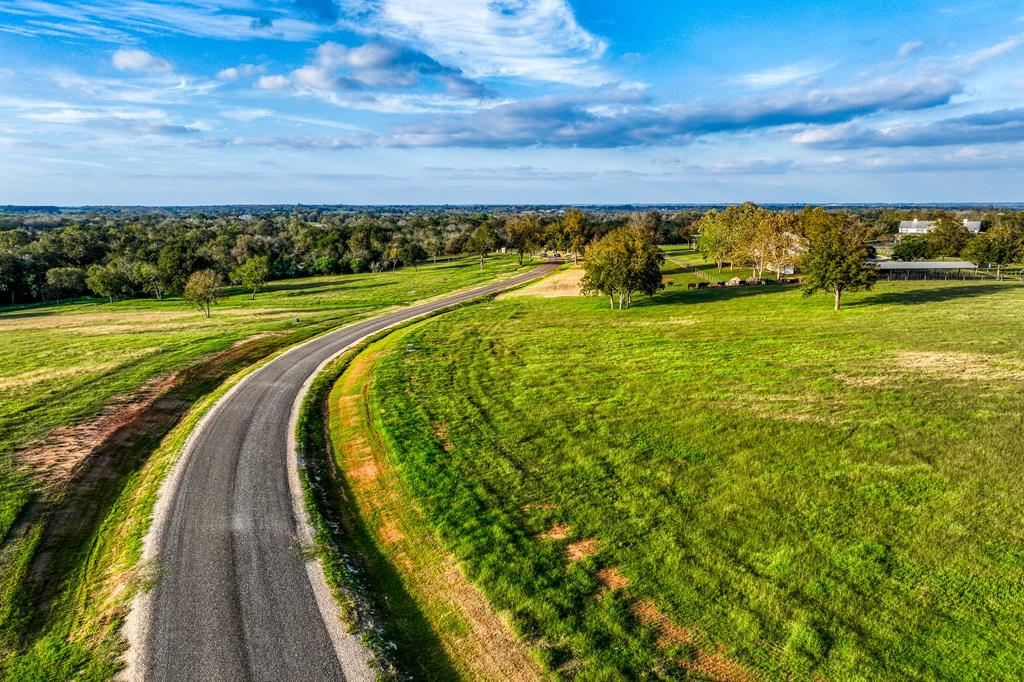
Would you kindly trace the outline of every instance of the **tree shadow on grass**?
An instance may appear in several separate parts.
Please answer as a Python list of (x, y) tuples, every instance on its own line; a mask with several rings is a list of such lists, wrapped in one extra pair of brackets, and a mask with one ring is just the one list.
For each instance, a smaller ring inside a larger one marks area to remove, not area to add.
[(980, 282), (975, 284), (968, 284), (949, 286), (938, 286), (931, 288), (910, 289), (893, 291), (871, 295), (844, 304), (844, 306), (857, 307), (880, 305), (913, 305), (946, 301), (961, 298), (968, 298), (988, 295), (1002, 291), (1007, 288), (1024, 289), (1024, 285), (1001, 283)]
[(644, 307), (664, 305), (678, 305), (692, 303), (703, 303), (717, 301), (724, 301), (755, 296), (763, 296), (788, 292), (800, 291), (798, 287), (791, 285), (773, 285), (723, 287), (709, 287), (698, 289), (675, 288), (658, 293), (652, 297), (641, 296), (635, 299), (632, 307)]

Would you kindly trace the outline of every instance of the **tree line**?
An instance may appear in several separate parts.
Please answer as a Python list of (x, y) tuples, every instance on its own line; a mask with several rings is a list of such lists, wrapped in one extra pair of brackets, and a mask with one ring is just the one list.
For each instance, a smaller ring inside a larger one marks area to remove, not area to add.
[[(290, 213), (274, 211), (249, 216), (220, 213), (181, 215), (157, 210), (139, 214), (0, 214), (0, 303), (12, 304), (64, 299), (90, 294), (106, 298), (181, 296), (192, 273), (210, 270), (223, 281), (234, 281), (250, 289), (260, 280), (305, 276), (373, 272), (470, 254), (480, 257), (501, 246), (519, 253), (520, 261), (540, 248), (579, 254), (588, 242), (630, 221), (630, 214), (585, 212), (575, 209), (559, 212), (424, 212), (295, 210)], [(699, 213), (649, 211), (642, 217), (660, 243), (672, 243), (684, 238)]]

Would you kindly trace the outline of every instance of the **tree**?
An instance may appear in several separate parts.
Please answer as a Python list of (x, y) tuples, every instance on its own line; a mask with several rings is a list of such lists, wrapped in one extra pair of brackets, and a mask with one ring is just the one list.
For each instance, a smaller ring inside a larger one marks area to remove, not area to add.
[(795, 268), (798, 258), (803, 248), (799, 234), (799, 221), (793, 213), (787, 212), (780, 212), (776, 213), (766, 212), (761, 226), (758, 232), (760, 247), (763, 251), (763, 265), (776, 273), (776, 280), (780, 280), (784, 272), (788, 269)]
[(826, 214), (813, 222), (807, 235), (809, 246), (801, 261), (801, 268), (806, 275), (804, 295), (808, 296), (821, 289), (834, 294), (834, 310), (840, 310), (842, 294), (846, 291), (871, 288), (877, 278), (877, 267), (868, 262), (870, 251), (865, 241), (863, 232), (852, 224), (846, 215)]
[(436, 264), (438, 254), (441, 253), (444, 247), (444, 242), (441, 236), (436, 233), (432, 232), (422, 239), (422, 246), (427, 255), (431, 256), (432, 262)]
[(466, 248), (472, 253), (479, 256), (479, 262), (481, 271), (484, 265), (484, 259), (489, 252), (495, 248), (497, 241), (497, 237), (495, 232), (489, 221), (479, 225), (471, 234), (466, 244)]
[(122, 292), (124, 288), (124, 282), (123, 275), (118, 268), (107, 265), (93, 265), (88, 268), (86, 276), (86, 284), (90, 290), (98, 296), (105, 297), (112, 303), (114, 297)]
[(932, 253), (938, 256), (958, 256), (971, 239), (971, 233), (963, 223), (948, 216), (942, 216), (937, 220), (935, 225), (927, 235), (927, 239)]
[(258, 291), (266, 282), (270, 272), (269, 258), (266, 256), (257, 256), (249, 258), (245, 261), (234, 270), (231, 275), (233, 282), (240, 283), (246, 288), (252, 290), (251, 299), (254, 300)]
[(699, 232), (695, 248), (702, 254), (704, 260), (711, 260), (715, 262), (718, 271), (722, 270), (723, 265), (729, 254), (730, 245), (726, 231), (720, 217), (720, 212), (716, 209), (711, 209), (704, 214), (698, 222)]
[(519, 266), (523, 265), (524, 254), (531, 253), (538, 248), (541, 238), (542, 230), (538, 220), (533, 215), (524, 215), (510, 218), (506, 225), (510, 241), (518, 253)]
[(1002, 280), (1002, 271), (1005, 266), (1020, 259), (1024, 259), (1024, 241), (1007, 226), (1000, 225), (989, 230), (972, 239), (964, 250), (963, 255), (979, 265), (983, 263), (996, 267), (996, 280)]
[(142, 290), (151, 291), (157, 300), (162, 300), (163, 290), (163, 284), (158, 267), (150, 263), (143, 262), (139, 264), (135, 271), (136, 283)]
[(930, 252), (930, 246), (928, 238), (917, 236), (905, 236), (893, 246), (891, 254), (895, 260), (904, 261), (922, 260), (928, 257)]
[(603, 294), (609, 297), (610, 307), (614, 308), (616, 296), (620, 310), (631, 305), (633, 294), (638, 291), (651, 296), (663, 287), (660, 267), (664, 260), (664, 253), (654, 244), (653, 237), (647, 230), (627, 227), (613, 230), (590, 246), (584, 265), (584, 276), (581, 282), (581, 292), (585, 294)]
[(418, 262), (424, 259), (426, 255), (423, 247), (417, 240), (409, 238), (404, 238), (401, 242), (399, 247), (398, 256), (403, 265), (412, 265), (416, 270)]
[(184, 299), (198, 309), (204, 312), (206, 317), (210, 318), (212, 305), (218, 301), (220, 296), (221, 278), (217, 273), (210, 269), (206, 269), (190, 274), (184, 289)]
[(577, 264), (579, 255), (583, 252), (587, 242), (588, 234), (587, 216), (579, 208), (571, 207), (564, 212), (561, 222), (562, 239), (566, 247), (573, 255), (573, 262)]
[(59, 268), (51, 268), (46, 273), (46, 280), (48, 288), (54, 293), (59, 303), (62, 295), (74, 296), (81, 293), (85, 290), (85, 270), (75, 267), (61, 267)]

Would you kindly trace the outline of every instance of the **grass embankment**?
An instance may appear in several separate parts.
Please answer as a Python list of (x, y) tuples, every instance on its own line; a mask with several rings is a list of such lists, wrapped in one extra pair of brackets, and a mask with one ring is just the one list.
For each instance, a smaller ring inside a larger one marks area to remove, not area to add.
[[(390, 306), (406, 304), (514, 272), (512, 257), (491, 259), (482, 272), (473, 260), (370, 275), (315, 278), (272, 283), (252, 302), (242, 291), (232, 290), (208, 320), (176, 299), (29, 307), (0, 311), (0, 589), (0, 664), (20, 652), (36, 652), (38, 642), (57, 642), (72, 621), (86, 616), (64, 612), (65, 599), (92, 582), (83, 576), (105, 550), (108, 514), (116, 513), (124, 485), (129, 485), (148, 455), (185, 411), (232, 373), (274, 351), (325, 330)], [(157, 377), (179, 373), (169, 393), (148, 395), (139, 389)], [(138, 413), (127, 427), (116, 422), (134, 408)], [(103, 623), (91, 622), (94, 633), (105, 631)], [(95, 454), (81, 463), (76, 459), (91, 451)], [(133, 400), (114, 401), (115, 396), (134, 396)], [(106, 463), (97, 470), (93, 463), (101, 458)], [(106, 417), (95, 419), (107, 407)]]
[[(1010, 283), (880, 283), (873, 292), (852, 294), (840, 314), (822, 297), (803, 298), (793, 287), (687, 291), (678, 284), (627, 312), (609, 311), (598, 298), (512, 298), (450, 313), (412, 328), (378, 360), (367, 400), (404, 487), (410, 504), (421, 510), (443, 544), (550, 667), (586, 679), (695, 676), (716, 679), (1015, 679), (1024, 669), (1024, 510), (1022, 457), (1024, 358), (1024, 287)], [(385, 509), (363, 508), (378, 551), (389, 551), (390, 501)]]
[[(493, 613), (481, 592), (461, 573), (455, 561), (437, 540), (422, 509), (406, 503), (409, 494), (384, 445), (375, 438), (376, 413), (365, 399), (373, 365), (384, 354), (406, 352), (403, 329), (374, 344), (353, 359), (327, 397), (310, 394), (311, 398), (327, 398), (329, 431), (336, 470), (342, 474), (332, 480), (335, 497), (330, 507), (341, 511), (336, 520), (343, 533), (336, 540), (363, 566), (360, 574), (361, 588), (377, 608), (384, 638), (395, 644), (393, 657), (400, 670), (416, 679), (458, 679), (533, 680), (541, 678), (539, 666), (503, 619)], [(328, 370), (326, 380), (338, 376)], [(345, 575), (336, 581), (342, 583), (351, 578)], [(353, 562), (332, 562), (344, 566)]]

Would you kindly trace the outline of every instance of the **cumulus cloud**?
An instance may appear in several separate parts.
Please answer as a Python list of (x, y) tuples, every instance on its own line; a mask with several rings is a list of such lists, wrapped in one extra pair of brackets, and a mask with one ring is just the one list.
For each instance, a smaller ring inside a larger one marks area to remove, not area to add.
[(262, 76), (257, 81), (257, 87), (266, 90), (280, 90), (289, 88), (292, 84), (287, 77), (280, 75), (272, 75), (268, 76)]
[(420, 0), (365, 0), (354, 4), (359, 9), (358, 25), (369, 32), (423, 47), (424, 51), (446, 63), (456, 65), (470, 78), (509, 77), (579, 85), (597, 85), (615, 80), (597, 63), (607, 48), (605, 41), (580, 26), (567, 0), (463, 0), (459, 2), (424, 2)]
[(238, 79), (251, 77), (263, 73), (264, 67), (251, 64), (242, 64), (236, 67), (230, 67), (223, 69), (217, 73), (217, 79), (223, 81), (233, 81)]
[[(489, 94), (483, 85), (463, 75), (461, 70), (443, 65), (425, 53), (397, 43), (374, 41), (355, 47), (349, 47), (331, 41), (318, 46), (313, 62), (293, 71), (289, 82), (297, 87), (323, 91), (334, 91), (371, 89), (408, 89), (420, 86), (425, 78), (439, 82), (448, 94), (463, 97), (482, 97)], [(283, 87), (281, 80), (274, 80), (278, 87)], [(275, 76), (274, 79), (289, 80), (283, 76)]]
[(171, 71), (171, 65), (167, 60), (157, 57), (143, 50), (122, 48), (113, 53), (112, 64), (116, 69), (123, 71), (137, 71), (155, 73), (165, 73)]
[(850, 124), (805, 130), (792, 137), (793, 141), (808, 146), (823, 148), (838, 148), (934, 146), (1018, 142), (1024, 141), (1024, 108), (987, 112), (923, 123), (882, 128), (873, 128)]
[(643, 95), (629, 91), (620, 91), (620, 101), (614, 103), (607, 98), (615, 93), (590, 94), (585, 96), (549, 96), (494, 106), (466, 116), (451, 116), (399, 127), (385, 143), (402, 146), (456, 146), (505, 148), (537, 145), (563, 147), (617, 147), (682, 143), (701, 135), (733, 131), (752, 130), (798, 124), (846, 122), (862, 115), (882, 111), (901, 111), (922, 109), (947, 103), (962, 87), (955, 81), (943, 78), (920, 77), (915, 79), (877, 80), (860, 86), (842, 89), (817, 89), (801, 93), (784, 93), (774, 97), (747, 98), (728, 103), (702, 103), (687, 105), (659, 106), (635, 101)]

